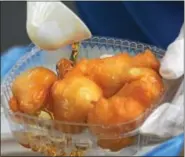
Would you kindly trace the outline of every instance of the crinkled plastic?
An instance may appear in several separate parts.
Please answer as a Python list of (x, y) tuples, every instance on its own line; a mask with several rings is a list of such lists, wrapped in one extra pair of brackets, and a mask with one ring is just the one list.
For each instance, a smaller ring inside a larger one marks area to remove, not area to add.
[(147, 153), (144, 155), (145, 157), (152, 156), (179, 156), (183, 149), (184, 143), (184, 134), (185, 133), (181, 134), (180, 135), (173, 138), (162, 144), (155, 148), (151, 151)]
[(28, 35), (32, 42), (42, 49), (49, 50), (55, 50), (61, 47), (72, 44), (72, 43), (80, 41), (87, 39), (91, 37), (91, 33), (85, 24), (67, 7), (61, 2), (27, 2), (27, 31)]

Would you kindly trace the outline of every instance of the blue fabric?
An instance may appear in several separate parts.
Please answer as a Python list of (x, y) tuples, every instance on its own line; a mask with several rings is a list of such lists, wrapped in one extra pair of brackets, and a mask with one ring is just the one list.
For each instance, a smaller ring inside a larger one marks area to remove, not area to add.
[(76, 1), (76, 5), (79, 13), (80, 18), (85, 22), (90, 29), (93, 35), (104, 36), (108, 36), (122, 38), (126, 38), (132, 40), (143, 42), (164, 48), (164, 49), (177, 37), (183, 22), (184, 16), (184, 2), (142, 2), (108, 1), (101, 1), (93, 1), (89, 2), (81, 1)]
[(180, 135), (171, 139), (164, 143), (159, 146), (151, 151), (144, 155), (145, 157), (150, 156), (174, 156), (172, 157), (177, 156), (179, 156), (182, 151), (184, 144), (184, 133)]
[[(76, 3), (81, 18), (87, 25), (90, 29), (93, 35), (104, 36), (108, 36), (122, 38), (126, 38), (132, 40), (148, 43), (159, 47), (166, 48), (177, 36), (180, 30), (184, 17), (184, 2), (124, 2), (118, 1), (106, 2), (102, 2), (96, 1), (92, 2), (78, 1)], [(184, 141), (184, 134), (183, 134), (172, 139), (161, 145), (145, 155), (146, 156), (177, 156), (181, 152)], [(6, 73), (10, 70), (20, 57), (22, 57), (25, 53), (29, 51), (29, 47), (15, 47), (10, 49), (1, 56), (1, 78), (2, 80)]]
[[(139, 2), (107, 1), (93, 1), (89, 2), (81, 1), (76, 1), (77, 8), (82, 19), (85, 22), (92, 32), (93, 35), (104, 36), (116, 37), (121, 38), (126, 38), (132, 40), (148, 43), (160, 47), (165, 48), (176, 38), (178, 34), (184, 18), (184, 2)], [(16, 47), (10, 49), (1, 56), (1, 79), (5, 75), (16, 62), (19, 58), (27, 52), (29, 48), (27, 47)]]
[(1, 81), (7, 73), (15, 64), (19, 58), (23, 56), (26, 52), (29, 52), (30, 47), (26, 46), (21, 46), (23, 47), (19, 46), (21, 47), (15, 47), (11, 48), (5, 52), (3, 54), (1, 57)]
[[(182, 150), (184, 143), (184, 134), (182, 134), (162, 144), (158, 147), (154, 149), (143, 156), (178, 156)], [(29, 52), (29, 47), (15, 47), (10, 49), (3, 55), (1, 57), (1, 81), (5, 75), (12, 67), (17, 61), (20, 57), (21, 57), (27, 52)]]

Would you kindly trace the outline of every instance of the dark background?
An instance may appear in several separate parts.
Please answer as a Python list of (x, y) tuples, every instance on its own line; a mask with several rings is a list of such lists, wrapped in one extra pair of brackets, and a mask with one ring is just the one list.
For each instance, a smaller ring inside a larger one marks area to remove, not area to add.
[[(31, 42), (28, 37), (26, 31), (26, 2), (22, 1), (16, 2), (6, 1), (2, 1), (4, 2), (0, 2), (1, 4), (1, 10), (0, 8), (1, 14), (0, 12), (1, 18), (1, 43), (0, 50), (1, 54), (10, 47), (20, 45), (25, 45), (31, 43)], [(75, 12), (76, 12), (76, 10), (75, 5), (73, 1), (69, 1), (71, 2), (64, 2), (65, 4)]]

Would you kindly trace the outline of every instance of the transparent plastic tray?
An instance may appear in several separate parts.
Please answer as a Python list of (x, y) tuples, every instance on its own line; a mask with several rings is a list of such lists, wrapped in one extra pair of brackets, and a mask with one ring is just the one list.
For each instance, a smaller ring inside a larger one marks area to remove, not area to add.
[[(110, 155), (121, 156), (130, 156), (135, 154), (143, 146), (143, 140), (139, 132), (139, 129), (146, 117), (151, 113), (155, 106), (139, 117), (135, 120), (127, 123), (111, 126), (107, 128), (99, 125), (93, 125), (89, 126), (85, 124), (71, 123), (67, 123), (49, 120), (45, 120), (29, 116), (22, 113), (13, 113), (9, 110), (8, 101), (12, 95), (11, 90), (12, 81), (22, 72), (32, 67), (39, 66), (43, 66), (55, 71), (57, 61), (62, 58), (69, 58), (71, 54), (71, 47), (69, 46), (58, 50), (54, 52), (46, 52), (32, 45), (30, 52), (28, 52), (21, 58), (19, 60), (8, 73), (2, 85), (2, 104), (12, 132), (17, 141), (23, 146), (50, 156), (84, 156), (89, 155), (93, 156), (102, 155), (106, 156)], [(162, 49), (142, 43), (112, 38), (98, 37), (94, 37), (80, 43), (80, 52), (79, 57), (94, 58), (99, 57), (104, 54), (111, 54), (113, 55), (122, 52), (127, 52), (133, 55), (142, 52), (146, 49), (151, 49), (160, 60), (165, 53)], [(103, 129), (103, 131), (96, 135), (93, 135), (88, 128), (89, 127), (96, 129)], [(111, 135), (105, 133), (118, 129), (122, 133)], [(137, 126), (134, 131), (131, 127), (132, 125)], [(147, 143), (146, 138), (144, 143)]]

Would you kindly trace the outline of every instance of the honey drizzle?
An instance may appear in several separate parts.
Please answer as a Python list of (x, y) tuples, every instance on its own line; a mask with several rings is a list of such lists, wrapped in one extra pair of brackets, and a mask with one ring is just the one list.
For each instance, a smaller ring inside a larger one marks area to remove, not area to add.
[(79, 42), (75, 42), (77, 43), (73, 43), (72, 46), (72, 51), (70, 59), (72, 61), (75, 63), (76, 63), (78, 57), (79, 51), (79, 44), (80, 46)]

